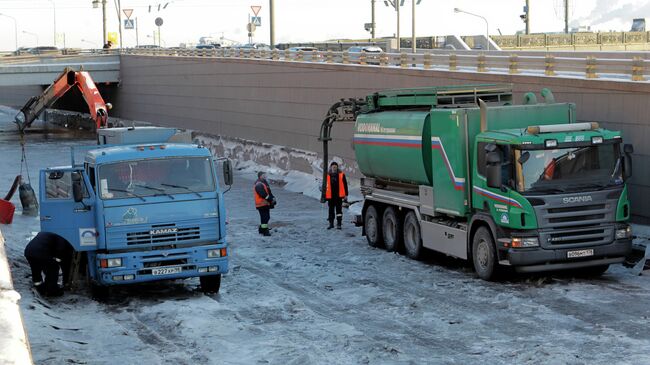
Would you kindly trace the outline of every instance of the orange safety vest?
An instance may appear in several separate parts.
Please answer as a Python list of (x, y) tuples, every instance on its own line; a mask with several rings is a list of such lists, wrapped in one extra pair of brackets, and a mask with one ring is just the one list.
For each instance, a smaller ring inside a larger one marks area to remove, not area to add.
[(260, 196), (255, 189), (258, 183), (262, 185), (267, 194), (268, 197), (269, 193), (269, 189), (266, 184), (260, 181), (256, 181), (254, 185), (253, 189), (255, 200), (255, 204), (256, 208), (258, 208), (270, 205), (270, 204), (265, 198), (265, 197)]
[[(345, 189), (343, 179), (344, 173), (339, 171), (338, 175), (339, 197), (341, 198), (345, 198)], [(326, 195), (326, 199), (329, 199), (328, 200), (332, 198), (331, 179), (329, 173), (327, 176)]]

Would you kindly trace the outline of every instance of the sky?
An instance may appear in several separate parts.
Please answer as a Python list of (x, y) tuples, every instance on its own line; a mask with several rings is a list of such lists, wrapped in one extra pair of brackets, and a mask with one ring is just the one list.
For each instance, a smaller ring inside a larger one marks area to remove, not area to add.
[[(254, 42), (269, 43), (269, 0), (121, 0), (121, 9), (134, 9), (132, 16), (139, 22), (137, 44), (153, 44), (154, 20), (158, 17), (162, 18), (161, 34), (163, 46), (176, 46), (180, 43), (197, 43), (200, 36), (224, 37), (231, 40), (247, 43), (246, 25), (252, 12), (250, 6), (259, 4), (262, 26), (256, 29)], [(18, 46), (54, 45), (54, 8), (56, 8), (56, 33), (65, 34), (65, 46), (70, 47), (92, 48), (102, 46), (102, 8), (93, 9), (92, 0), (0, 0), (0, 13), (16, 18)], [(364, 30), (364, 24), (371, 21), (371, 0), (275, 0), (276, 43), (320, 41), (339, 38), (358, 39), (368, 38), (371, 34)], [(485, 34), (486, 25), (483, 20), (469, 15), (453, 12), (455, 7), (486, 17), (491, 34), (513, 34), (525, 27), (520, 17), (526, 0), (422, 0), (416, 7), (416, 35), (423, 36), (456, 34), (460, 35)], [(650, 0), (570, 0), (570, 26), (589, 25), (595, 30), (629, 30), (633, 18), (650, 17)], [(564, 27), (563, 0), (531, 0), (531, 32), (561, 32)], [(387, 7), (382, 0), (376, 0), (377, 37), (393, 36), (396, 31), (396, 11), (391, 7)], [(14, 22), (10, 17), (0, 15), (0, 50), (11, 50), (15, 49)], [(401, 13), (401, 37), (411, 37), (412, 0), (405, 0)], [(108, 32), (118, 32), (116, 0), (107, 0)], [(136, 46), (136, 30), (123, 30), (123, 42), (126, 47)], [(63, 46), (61, 34), (57, 46)]]

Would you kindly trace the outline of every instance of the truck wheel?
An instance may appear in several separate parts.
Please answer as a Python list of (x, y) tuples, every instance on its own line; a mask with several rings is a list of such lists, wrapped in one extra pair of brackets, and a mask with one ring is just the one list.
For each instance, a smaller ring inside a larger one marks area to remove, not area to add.
[(406, 216), (404, 220), (403, 229), (403, 239), (405, 251), (406, 254), (409, 258), (417, 260), (421, 259), (423, 251), (422, 240), (421, 238), (420, 227), (417, 217), (414, 212), (410, 211)]
[(479, 277), (485, 280), (489, 281), (494, 279), (497, 269), (497, 258), (494, 244), (492, 236), (489, 230), (484, 227), (479, 227), (473, 238), (472, 245), (472, 257), (475, 270)]
[(366, 236), (368, 243), (371, 247), (379, 247), (383, 244), (381, 225), (377, 209), (374, 205), (370, 205), (367, 209), (364, 216), (364, 228)]
[(390, 252), (394, 251), (398, 251), (401, 247), (402, 231), (401, 223), (394, 207), (389, 207), (385, 209), (383, 214), (382, 225), (382, 231), (384, 239), (384, 243), (386, 250)]
[(200, 285), (203, 292), (207, 294), (218, 293), (220, 288), (221, 278), (221, 274), (216, 275), (204, 276), (200, 276)]

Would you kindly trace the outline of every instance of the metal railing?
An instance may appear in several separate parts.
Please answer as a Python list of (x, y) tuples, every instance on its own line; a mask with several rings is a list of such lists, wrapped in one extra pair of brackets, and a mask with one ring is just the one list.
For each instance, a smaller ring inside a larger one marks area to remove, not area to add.
[[(522, 75), (597, 79), (644, 82), (650, 79), (650, 61), (638, 53), (612, 52), (608, 53), (562, 52), (551, 53), (539, 52), (488, 52), (433, 50), (423, 53), (360, 53), (325, 51), (315, 51), (263, 50), (239, 48), (204, 49), (169, 48), (134, 48), (128, 49), (93, 50), (77, 50), (60, 55), (58, 57), (112, 55), (138, 55), (184, 57), (202, 57), (248, 59), (260, 60), (353, 65), (369, 67), (386, 67), (393, 68)], [(15, 58), (36, 58), (40, 56), (32, 55), (0, 58), (0, 64)], [(56, 57), (50, 55), (42, 57)]]
[(624, 54), (616, 55), (620, 58), (598, 58), (596, 53), (592, 56), (574, 55), (565, 52), (553, 53), (540, 53), (536, 55), (501, 52), (482, 53), (478, 52), (461, 52), (435, 51), (424, 53), (357, 53), (324, 51), (305, 52), (301, 51), (260, 50), (236, 48), (212, 49), (182, 49), (121, 49), (122, 54), (161, 56), (230, 58), (334, 64), (357, 65), (371, 67), (390, 67), (394, 68), (436, 70), (523, 75), (615, 80), (622, 81), (627, 80), (639, 82), (646, 81), (650, 78), (650, 61), (637, 56), (628, 57)]

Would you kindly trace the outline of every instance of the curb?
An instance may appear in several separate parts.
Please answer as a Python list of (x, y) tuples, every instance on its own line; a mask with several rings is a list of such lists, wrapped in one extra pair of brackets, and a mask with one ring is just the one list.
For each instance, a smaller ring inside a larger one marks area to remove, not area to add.
[(20, 295), (13, 287), (10, 269), (4, 245), (5, 241), (0, 230), (0, 319), (0, 348), (0, 364), (33, 364), (30, 348), (22, 316), (19, 305)]

